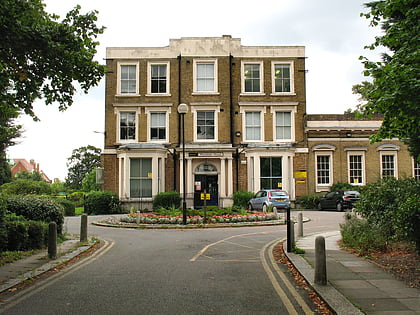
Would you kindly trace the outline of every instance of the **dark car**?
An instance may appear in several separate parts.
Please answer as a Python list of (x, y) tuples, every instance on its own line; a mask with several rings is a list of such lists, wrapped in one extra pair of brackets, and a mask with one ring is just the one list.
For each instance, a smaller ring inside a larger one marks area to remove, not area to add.
[(256, 193), (254, 197), (249, 200), (248, 205), (249, 210), (261, 210), (266, 213), (268, 207), (272, 207), (278, 209), (286, 209), (290, 208), (290, 199), (288, 194), (285, 190), (271, 189), (264, 189), (266, 190), (261, 190)]
[(335, 209), (338, 211), (342, 211), (345, 209), (351, 209), (354, 207), (354, 203), (360, 199), (360, 194), (358, 191), (348, 190), (341, 190), (337, 191), (333, 191), (328, 193), (321, 198), (318, 204), (318, 210), (327, 209)]

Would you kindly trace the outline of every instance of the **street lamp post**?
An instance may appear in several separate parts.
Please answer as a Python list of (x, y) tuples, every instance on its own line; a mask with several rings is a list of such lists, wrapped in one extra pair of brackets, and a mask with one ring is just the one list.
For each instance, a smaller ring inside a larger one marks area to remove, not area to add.
[(188, 111), (188, 106), (183, 103), (178, 106), (177, 110), (180, 115), (181, 115), (181, 126), (182, 130), (181, 134), (182, 152), (183, 177), (182, 188), (183, 186), (183, 201), (182, 205), (183, 217), (183, 225), (187, 225), (186, 201), (186, 173), (185, 152), (185, 115)]

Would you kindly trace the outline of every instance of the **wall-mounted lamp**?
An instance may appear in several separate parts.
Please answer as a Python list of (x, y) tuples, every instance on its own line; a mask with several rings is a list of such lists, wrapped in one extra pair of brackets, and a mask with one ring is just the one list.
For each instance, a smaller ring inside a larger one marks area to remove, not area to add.
[(236, 131), (235, 134), (236, 137), (240, 137), (241, 136), (241, 132), (240, 131)]
[(351, 137), (352, 135), (352, 133), (350, 132), (346, 132), (346, 137)]

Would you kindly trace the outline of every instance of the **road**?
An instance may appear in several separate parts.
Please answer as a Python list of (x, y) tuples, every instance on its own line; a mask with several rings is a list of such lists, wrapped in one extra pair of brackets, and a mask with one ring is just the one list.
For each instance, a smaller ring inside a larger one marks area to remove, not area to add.
[[(97, 237), (104, 241), (104, 245), (89, 256), (78, 261), (61, 270), (41, 278), (28, 287), (5, 297), (2, 314), (289, 314), (304, 314), (310, 312), (307, 300), (301, 297), (278, 269), (270, 256), (271, 247), (286, 236), (286, 226), (251, 227), (184, 230), (147, 230), (119, 229), (89, 225), (89, 234)], [(304, 211), (304, 216), (312, 220), (304, 225), (304, 234), (324, 231), (337, 230), (344, 214), (332, 212)], [(66, 218), (66, 228), (69, 233), (80, 233), (80, 218)], [(99, 220), (97, 217), (89, 217), (89, 221)]]

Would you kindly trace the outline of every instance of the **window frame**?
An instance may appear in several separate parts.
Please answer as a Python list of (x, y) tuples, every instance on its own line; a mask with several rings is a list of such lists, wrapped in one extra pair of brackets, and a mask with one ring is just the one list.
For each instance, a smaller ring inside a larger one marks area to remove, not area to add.
[[(314, 161), (315, 165), (315, 175), (316, 191), (318, 192), (328, 190), (332, 185), (334, 181), (333, 172), (333, 151), (321, 150), (320, 151), (316, 151), (314, 157), (315, 157)], [(319, 168), (318, 167), (318, 157), (320, 157), (321, 156), (328, 156), (329, 159), (328, 164), (329, 169), (327, 170), (329, 171), (328, 178), (328, 183), (320, 183), (319, 179), (320, 179), (318, 172)]]
[[(294, 62), (292, 61), (272, 61), (271, 66), (271, 70), (272, 90), (272, 95), (296, 95), (295, 91), (294, 76)], [(290, 91), (284, 92), (280, 92), (276, 91), (276, 87), (275, 70), (276, 65), (289, 65), (290, 69)]]
[[(218, 114), (220, 111), (220, 106), (191, 106), (191, 110), (193, 117), (193, 141), (196, 142), (217, 142), (218, 140)], [(198, 120), (197, 113), (199, 112), (214, 112), (214, 139), (198, 139), (197, 134), (197, 118)]]
[[(381, 151), (380, 154), (380, 173), (381, 179), (387, 178), (390, 177), (398, 178), (398, 169), (397, 167), (398, 163), (397, 156), (397, 152), (393, 151)], [(392, 169), (393, 175), (385, 176), (384, 175), (384, 171), (389, 169), (385, 169), (384, 166), (384, 157), (385, 157), (388, 156), (392, 157)]]
[[(148, 68), (147, 75), (147, 96), (170, 96), (170, 62), (168, 61), (159, 61), (153, 62), (155, 61), (151, 62), (148, 62), (147, 67)], [(152, 92), (152, 67), (155, 66), (161, 66), (163, 65), (167, 66), (166, 67), (166, 92), (162, 93), (160, 93)]]
[[(117, 65), (117, 96), (125, 97), (126, 96), (139, 96), (139, 62), (118, 62)], [(136, 88), (134, 93), (122, 93), (121, 90), (121, 73), (122, 75), (121, 67), (123, 66), (135, 66), (136, 68)]]
[[(193, 94), (219, 94), (218, 89), (218, 60), (216, 59), (194, 59), (193, 62)], [(198, 78), (198, 74), (197, 67), (200, 64), (213, 64), (214, 69), (213, 70), (213, 90), (211, 91), (202, 91), (198, 90), (198, 86), (197, 82)]]
[[(115, 110), (117, 122), (116, 135), (117, 143), (129, 143), (138, 142), (138, 133), (139, 129), (138, 128), (139, 122), (140, 108), (128, 107), (126, 108), (116, 108)], [(133, 139), (121, 139), (121, 113), (126, 113), (128, 112), (134, 112), (135, 114), (135, 138)]]
[[(283, 189), (283, 181), (284, 177), (283, 170), (283, 156), (260, 156), (259, 159), (260, 174), (259, 179), (260, 182), (259, 187), (261, 189)], [(262, 173), (262, 160), (264, 159), (268, 159), (270, 160), (269, 164), (270, 168), (269, 170), (270, 172), (270, 176), (263, 176)], [(280, 161), (280, 176), (274, 176), (273, 173), (273, 159), (279, 159)], [(263, 187), (262, 183), (264, 179), (265, 181), (269, 180), (270, 182), (270, 187)], [(273, 183), (276, 179), (280, 179), (280, 181), (277, 181), (277, 187), (273, 187)]]
[[(296, 129), (295, 124), (295, 115), (297, 110), (297, 106), (291, 105), (287, 106), (271, 106), (271, 107), (270, 111), (273, 117), (273, 141), (277, 143), (280, 142), (284, 143), (288, 143), (295, 142), (295, 136), (296, 138), (295, 129)], [(290, 113), (291, 121), (291, 138), (289, 139), (278, 139), (277, 134), (277, 113), (280, 112), (288, 112)]]
[(420, 161), (416, 160), (413, 158), (412, 157), (413, 173), (413, 178), (419, 181), (420, 181)]
[[(159, 143), (165, 143), (169, 142), (169, 115), (171, 112), (170, 108), (164, 107), (146, 107), (145, 109), (145, 113), (147, 116), (147, 136), (148, 142)], [(151, 118), (153, 113), (164, 113), (165, 115), (165, 139), (152, 139), (152, 135), (151, 130), (152, 126), (151, 122)]]
[[(264, 140), (265, 135), (264, 128), (265, 130), (264, 123), (265, 107), (248, 107), (244, 108), (241, 108), (240, 113), (241, 111), (242, 119), (242, 126), (243, 141), (244, 143), (248, 143), (263, 142)], [(260, 114), (260, 139), (256, 140), (251, 140), (247, 139), (247, 129), (246, 118), (246, 114), (251, 112), (259, 112)]]
[[(129, 185), (128, 190), (130, 199), (139, 199), (152, 198), (153, 196), (153, 165), (153, 158), (151, 157), (130, 157), (129, 160), (129, 176), (128, 181)], [(148, 172), (147, 176), (143, 176), (133, 177), (132, 174), (132, 161), (135, 160), (150, 160), (150, 172)], [(150, 197), (149, 195), (145, 196), (132, 196), (132, 180), (139, 180), (140, 182), (145, 181), (145, 180), (150, 181)]]
[[(264, 68), (263, 61), (251, 61), (247, 60), (249, 61), (242, 61), (241, 64), (241, 94), (248, 95), (265, 95), (264, 90)], [(258, 64), (260, 69), (259, 78), (259, 84), (260, 88), (258, 92), (250, 92), (246, 91), (245, 76), (245, 66), (247, 65), (251, 65), (254, 64)]]
[[(365, 151), (347, 151), (347, 164), (348, 182), (352, 185), (358, 186), (362, 186), (366, 184), (366, 168), (365, 163), (366, 165)], [(361, 182), (352, 182), (352, 178), (351, 157), (353, 156), (360, 156), (361, 158), (361, 170), (360, 168), (361, 174)]]

